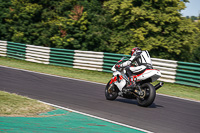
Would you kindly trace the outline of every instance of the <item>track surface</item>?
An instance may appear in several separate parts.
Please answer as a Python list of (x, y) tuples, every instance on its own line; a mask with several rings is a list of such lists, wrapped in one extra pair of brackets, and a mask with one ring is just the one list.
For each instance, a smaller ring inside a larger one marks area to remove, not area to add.
[(147, 108), (140, 107), (135, 100), (129, 100), (118, 97), (115, 101), (109, 101), (105, 100), (104, 91), (105, 85), (98, 84), (63, 78), (56, 77), (34, 73), (18, 70), (8, 68), (0, 67), (0, 90), (19, 94), (25, 96), (61, 106), (97, 116), (115, 121), (129, 125), (147, 130), (158, 133), (200, 133), (200, 103), (158, 95), (157, 96), (154, 104)]

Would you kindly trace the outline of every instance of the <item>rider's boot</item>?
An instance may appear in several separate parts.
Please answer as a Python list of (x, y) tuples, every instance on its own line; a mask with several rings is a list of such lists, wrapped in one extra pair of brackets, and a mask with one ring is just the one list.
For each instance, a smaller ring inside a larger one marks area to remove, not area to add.
[(135, 82), (131, 76), (130, 81), (130, 82), (127, 88), (129, 89), (132, 88), (134, 89), (136, 86)]

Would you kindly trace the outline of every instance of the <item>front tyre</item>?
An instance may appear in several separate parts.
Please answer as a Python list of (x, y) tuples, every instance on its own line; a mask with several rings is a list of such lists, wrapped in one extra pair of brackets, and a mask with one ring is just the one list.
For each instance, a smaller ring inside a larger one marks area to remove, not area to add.
[(109, 81), (106, 86), (105, 91), (105, 96), (107, 100), (115, 100), (116, 99), (118, 95), (118, 91), (117, 87), (113, 84), (110, 84), (110, 81)]
[(137, 98), (137, 101), (139, 105), (143, 107), (147, 107), (151, 105), (153, 103), (156, 96), (156, 92), (154, 87), (153, 85), (149, 83), (146, 83), (142, 85), (141, 88), (141, 89), (143, 93), (143, 95)]

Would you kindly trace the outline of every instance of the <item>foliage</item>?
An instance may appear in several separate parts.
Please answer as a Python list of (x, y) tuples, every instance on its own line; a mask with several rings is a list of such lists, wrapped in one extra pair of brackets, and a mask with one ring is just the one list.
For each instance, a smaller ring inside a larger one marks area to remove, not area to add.
[(10, 6), (11, 6), (11, 4), (10, 0), (0, 0), (0, 39), (5, 40), (7, 40), (8, 36), (9, 38), (8, 32), (7, 25), (5, 21), (6, 17), (9, 12), (13, 10)]
[(154, 57), (179, 60), (184, 60), (189, 61), (188, 55), (190, 55), (195, 47), (197, 46), (194, 39), (199, 30), (189, 19), (182, 18), (179, 11), (185, 8), (184, 2), (179, 0), (119, 0), (110, 0), (106, 2), (105, 1), (104, 5), (109, 11), (112, 15), (112, 19), (115, 24), (115, 30), (121, 32), (114, 32), (111, 37), (111, 42), (114, 46), (120, 48), (115, 52), (124, 53), (128, 54), (132, 47), (137, 46), (150, 51), (151, 55)]
[(85, 10), (88, 14), (87, 18), (90, 23), (87, 28), (86, 35), (84, 39), (84, 41), (82, 45), (82, 50), (99, 51), (114, 52), (109, 48), (111, 47), (108, 41), (112, 32), (112, 29), (110, 25), (112, 22), (110, 21), (110, 17), (102, 7), (102, 3), (98, 0), (93, 0), (91, 1), (87, 0), (83, 0), (85, 1), (80, 1), (79, 4), (83, 5), (85, 8)]
[[(199, 38), (200, 34), (200, 31), (195, 37), (196, 45), (197, 43), (197, 48), (194, 49), (194, 52), (191, 57), (190, 60), (192, 62), (200, 63), (200, 36)], [(198, 29), (200, 30), (200, 21), (199, 19), (197, 23), (195, 23)]]
[(186, 16), (187, 19), (191, 19), (192, 21), (199, 20), (200, 19), (200, 15), (199, 13), (199, 17), (195, 16)]
[[(150, 51), (151, 57), (198, 62), (198, 51), (199, 43), (198, 39), (200, 27), (190, 20), (181, 16), (180, 11), (186, 7), (184, 3), (189, 1), (187, 0), (50, 0), (52, 1), (46, 0), (0, 0), (0, 39), (5, 40), (22, 43), (52, 47), (95, 51), (110, 52), (128, 54), (133, 47), (137, 46)], [(191, 54), (195, 55), (191, 58)]]

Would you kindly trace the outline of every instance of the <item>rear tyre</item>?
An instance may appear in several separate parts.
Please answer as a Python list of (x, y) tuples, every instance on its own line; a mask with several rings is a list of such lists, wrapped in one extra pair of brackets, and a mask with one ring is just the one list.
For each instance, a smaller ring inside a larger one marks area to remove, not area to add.
[(151, 105), (153, 103), (156, 96), (156, 92), (154, 86), (149, 83), (146, 83), (142, 85), (141, 88), (142, 91), (144, 95), (137, 98), (137, 101), (139, 105), (143, 107), (147, 107)]
[(117, 87), (113, 84), (110, 84), (110, 81), (109, 81), (106, 86), (105, 91), (105, 96), (107, 100), (115, 100), (116, 99), (118, 95), (118, 91)]

